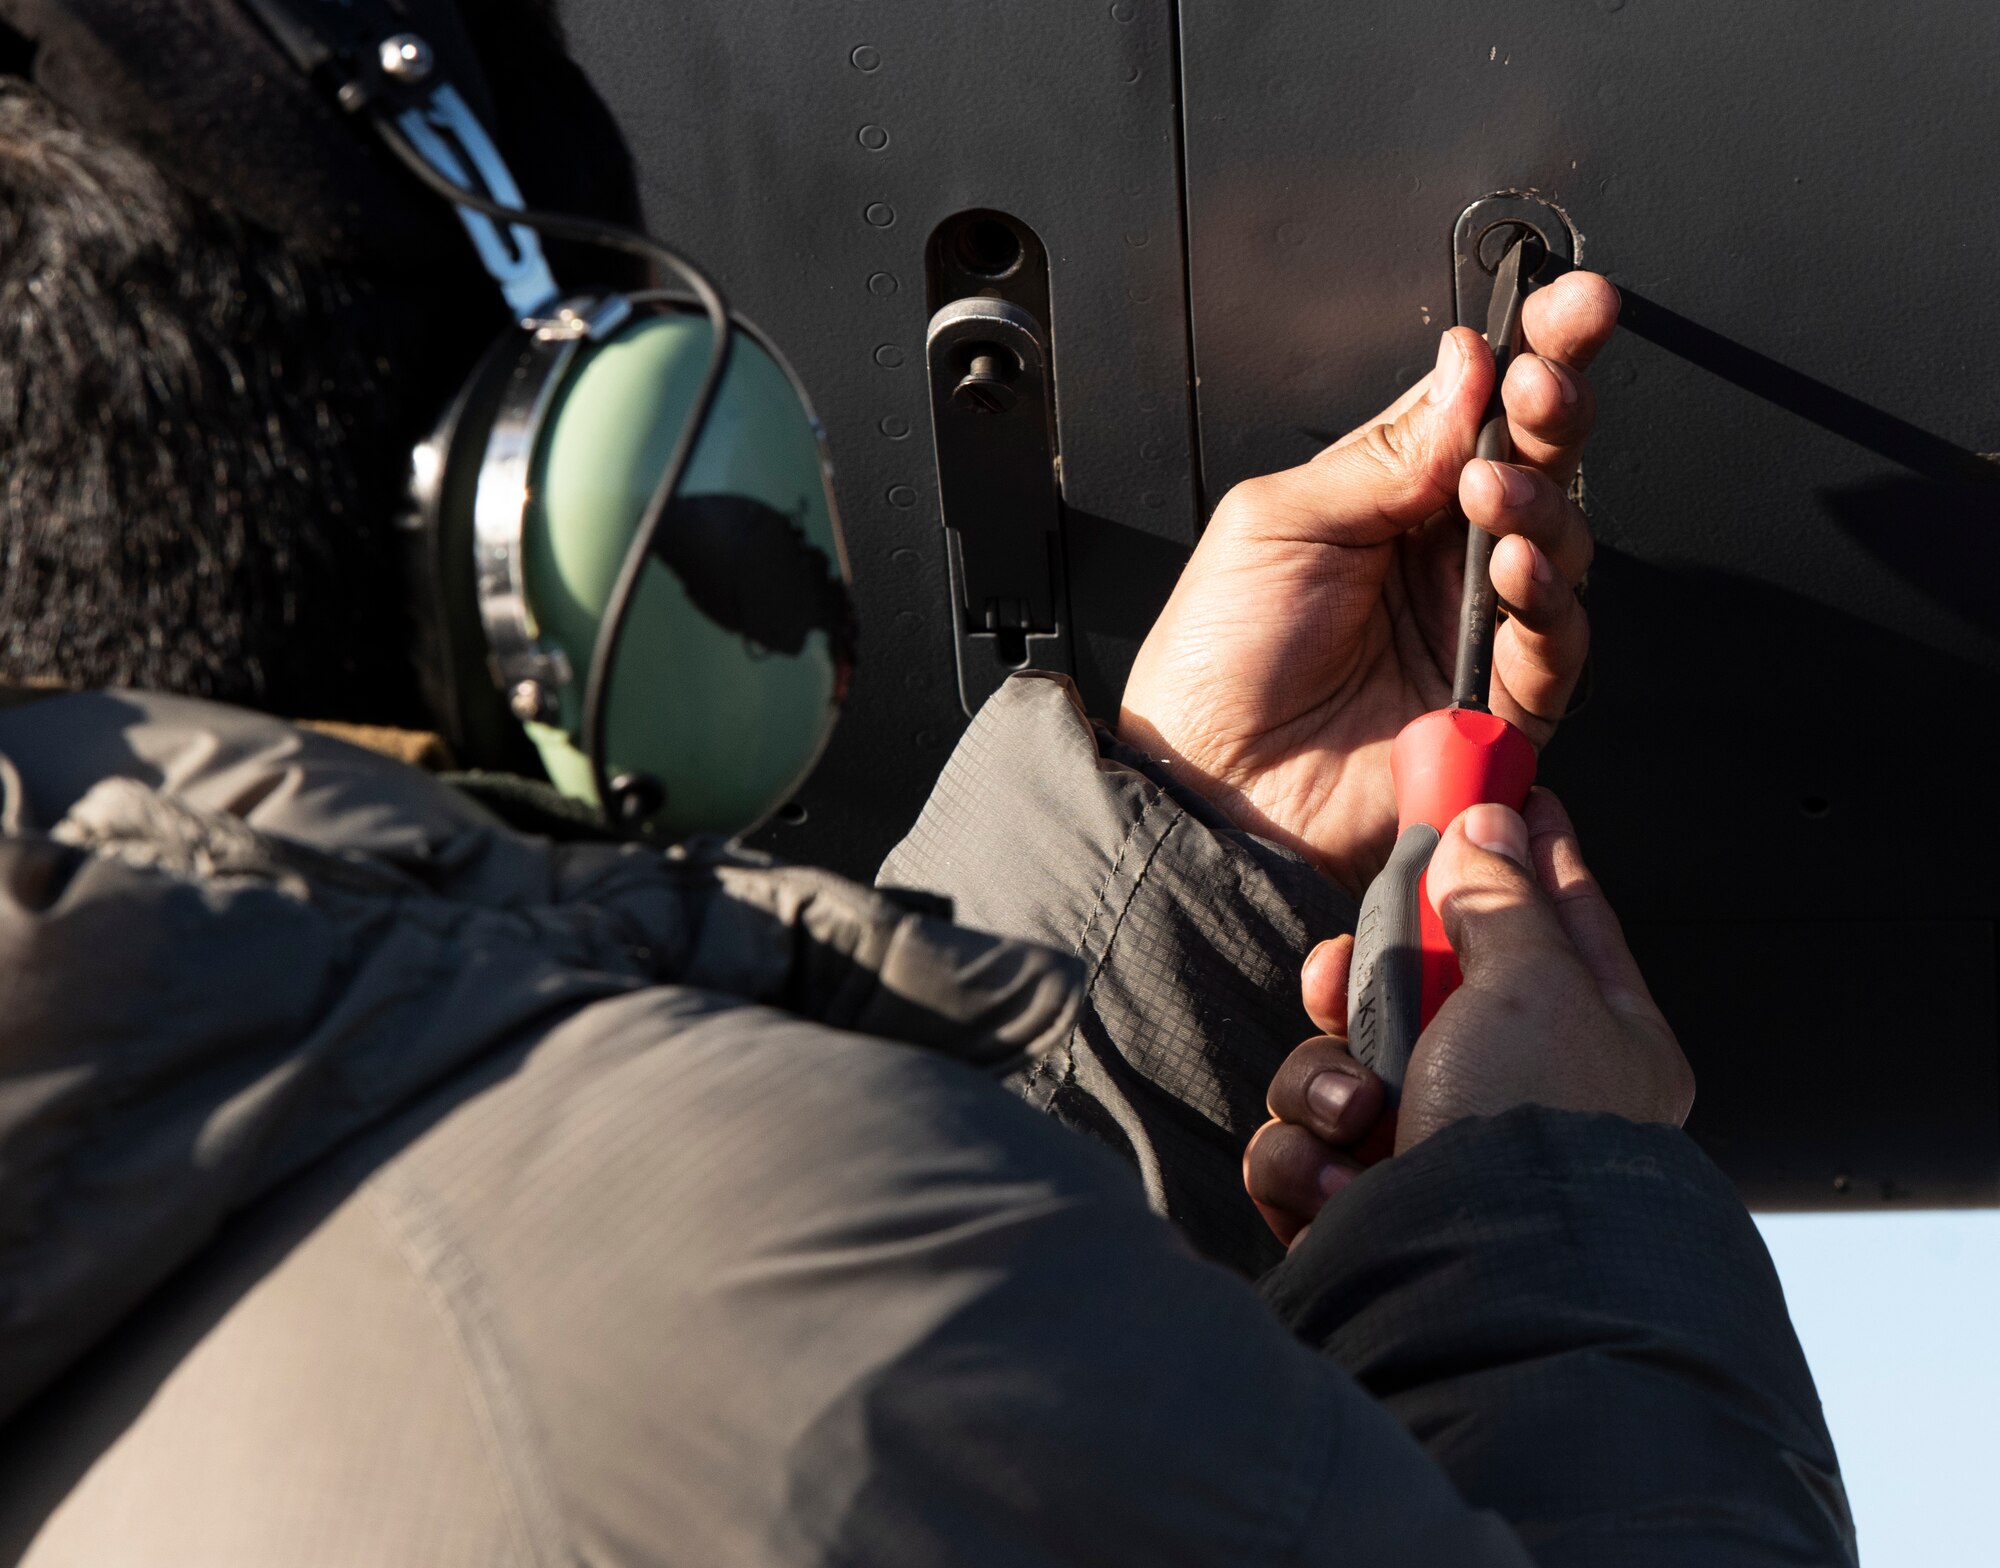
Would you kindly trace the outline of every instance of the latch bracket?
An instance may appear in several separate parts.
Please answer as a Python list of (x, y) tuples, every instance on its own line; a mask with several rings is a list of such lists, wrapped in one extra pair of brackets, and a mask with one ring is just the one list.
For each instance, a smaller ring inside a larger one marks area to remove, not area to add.
[(954, 300), (934, 314), (927, 333), (927, 360), (942, 516), (947, 539), (960, 696), (969, 716), (1016, 670), (1030, 667), (1068, 672), (1071, 668), (1051, 379), (1045, 329), (1033, 313), (999, 298), (981, 295)]

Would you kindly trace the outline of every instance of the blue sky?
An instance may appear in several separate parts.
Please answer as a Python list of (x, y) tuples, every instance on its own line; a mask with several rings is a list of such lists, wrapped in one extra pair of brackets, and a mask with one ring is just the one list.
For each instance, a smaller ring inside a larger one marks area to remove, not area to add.
[(1758, 1224), (1772, 1253), (1839, 1452), (1857, 1523), (1863, 1568), (1991, 1568), (2000, 1561), (2000, 1211), (1924, 1211), (1870, 1214), (1758, 1215)]

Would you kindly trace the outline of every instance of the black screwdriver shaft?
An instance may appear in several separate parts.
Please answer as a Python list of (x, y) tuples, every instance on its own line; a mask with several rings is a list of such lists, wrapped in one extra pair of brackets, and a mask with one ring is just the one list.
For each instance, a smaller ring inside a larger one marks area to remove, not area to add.
[[(1489, 712), (1493, 649), (1496, 633), (1498, 600), (1489, 574), (1495, 536), (1468, 522), (1452, 706)], [(1525, 228), (1508, 248), (1496, 271), (1485, 336), (1495, 361), (1495, 379), (1475, 449), (1475, 457), (1508, 463), (1514, 457), (1500, 386), (1520, 340), (1521, 312), (1527, 286), (1524, 261), (1537, 242)]]

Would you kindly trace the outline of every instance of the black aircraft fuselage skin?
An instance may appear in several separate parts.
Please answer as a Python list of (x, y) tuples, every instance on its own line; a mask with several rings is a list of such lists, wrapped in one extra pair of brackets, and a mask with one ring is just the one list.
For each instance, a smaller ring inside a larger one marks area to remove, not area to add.
[(2000, 449), (2000, 418), (1984, 368), (2000, 362), (1994, 264), (2000, 101), (1989, 85), (2000, 20), (1970, 0), (1885, 8), (1851, 0), (1483, 6), (1460, 0), (1333, 6), (1321, 0), (836, 0), (802, 6), (565, 0), (570, 40), (631, 142), (653, 228), (701, 260), (793, 362), (827, 423), (856, 588), (861, 662), (843, 728), (771, 849), (866, 877), (912, 820), (966, 719), (926, 361), (926, 328), (955, 276), (936, 248), (966, 213), (1002, 214), (1036, 245), (1060, 472), (1059, 653), (1096, 711), (1110, 715), (1133, 654), (1218, 497), (1243, 477), (1300, 462), (1422, 374), (1451, 315), (1450, 232), (1470, 201), (1525, 190), (1561, 205), (1583, 238), (1583, 263), (1808, 387), (1789, 407), (1643, 338), (1622, 334), (1592, 371), (1602, 407), (1584, 478), (1600, 550), (1591, 577), (1593, 694), (1543, 757), (1703, 1085), (1692, 1128), (1756, 1204), (1804, 1208), (2000, 1202), (2000, 1053), (1996, 1053), (1996, 852), (1981, 764), (1999, 660), (2000, 512), (1993, 489), (1898, 461), (1910, 451)]

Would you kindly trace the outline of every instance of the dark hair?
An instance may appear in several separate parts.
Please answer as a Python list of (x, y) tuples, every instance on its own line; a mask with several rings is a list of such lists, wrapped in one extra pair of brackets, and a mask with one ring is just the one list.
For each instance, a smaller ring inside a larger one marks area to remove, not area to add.
[(174, 186), (140, 155), (79, 126), (26, 82), (0, 78), (0, 677), (88, 686), (125, 685), (211, 696), (297, 716), (422, 724), (408, 652), (395, 525), (410, 449), (502, 317), (466, 278), (394, 285), (293, 255), (273, 236)]

